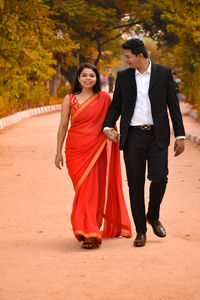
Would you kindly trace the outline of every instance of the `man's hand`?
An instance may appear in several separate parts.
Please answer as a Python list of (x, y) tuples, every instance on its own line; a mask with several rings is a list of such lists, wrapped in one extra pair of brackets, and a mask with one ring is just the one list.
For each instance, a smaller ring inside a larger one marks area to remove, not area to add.
[(107, 139), (108, 139), (113, 142), (118, 142), (119, 140), (119, 136), (120, 136), (114, 128), (110, 128), (112, 129), (108, 129), (104, 130), (104, 134), (106, 135)]
[(185, 147), (184, 144), (184, 139), (176, 139), (174, 146), (174, 153), (175, 151), (174, 155), (175, 157), (179, 155), (183, 152)]

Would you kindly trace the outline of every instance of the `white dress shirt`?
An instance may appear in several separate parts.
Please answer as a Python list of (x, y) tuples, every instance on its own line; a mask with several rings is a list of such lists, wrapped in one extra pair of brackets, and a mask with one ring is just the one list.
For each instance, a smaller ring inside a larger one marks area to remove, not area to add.
[(150, 79), (151, 73), (151, 61), (149, 60), (148, 59), (149, 63), (148, 69), (142, 74), (136, 68), (135, 73), (135, 77), (137, 89), (137, 94), (136, 103), (133, 116), (132, 117), (130, 124), (132, 126), (144, 125), (145, 124), (153, 125), (153, 122), (151, 108), (150, 100), (148, 92), (149, 90)]

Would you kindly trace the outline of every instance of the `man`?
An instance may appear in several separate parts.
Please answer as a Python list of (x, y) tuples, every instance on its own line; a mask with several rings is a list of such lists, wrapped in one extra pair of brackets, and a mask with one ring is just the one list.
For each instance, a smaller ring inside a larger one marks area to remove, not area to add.
[(109, 91), (109, 93), (112, 93), (113, 91), (114, 78), (111, 72), (108, 77)]
[[(134, 246), (139, 247), (144, 246), (146, 242), (147, 221), (151, 225), (155, 234), (160, 237), (166, 237), (165, 229), (159, 219), (160, 205), (166, 189), (168, 170), (168, 148), (170, 140), (170, 130), (167, 109), (168, 106), (176, 139), (174, 147), (176, 157), (184, 151), (184, 143), (185, 133), (178, 101), (170, 68), (155, 64), (150, 61), (145, 47), (142, 41), (138, 39), (130, 39), (123, 44), (124, 54), (126, 61), (131, 68), (118, 72), (113, 99), (104, 122), (104, 132), (108, 139), (112, 141), (118, 141), (119, 136), (114, 127), (117, 120), (121, 115), (120, 128), (120, 149), (123, 150), (128, 182), (131, 208), (137, 234), (134, 242)], [(146, 216), (145, 211), (144, 190), (146, 161), (148, 166), (148, 179), (151, 180), (148, 210)]]

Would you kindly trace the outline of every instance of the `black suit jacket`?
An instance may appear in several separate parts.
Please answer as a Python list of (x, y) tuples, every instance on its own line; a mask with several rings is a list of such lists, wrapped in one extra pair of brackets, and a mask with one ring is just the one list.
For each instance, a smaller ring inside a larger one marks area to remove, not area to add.
[[(149, 90), (149, 96), (150, 100), (156, 140), (160, 148), (165, 148), (169, 146), (170, 140), (170, 131), (167, 107), (168, 107), (172, 122), (175, 136), (184, 136), (185, 134), (183, 123), (178, 100), (176, 95), (174, 83), (170, 68), (155, 64), (152, 63)], [(120, 127), (120, 150), (124, 149), (125, 144), (131, 119), (134, 112), (136, 100), (137, 92), (135, 77), (135, 69), (129, 68), (119, 72), (118, 71), (113, 99), (104, 122), (104, 127), (113, 127), (121, 114)]]

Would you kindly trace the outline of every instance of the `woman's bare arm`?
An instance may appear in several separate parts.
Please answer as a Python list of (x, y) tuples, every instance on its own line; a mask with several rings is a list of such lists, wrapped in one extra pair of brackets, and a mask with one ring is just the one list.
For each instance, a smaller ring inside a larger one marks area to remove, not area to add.
[(66, 95), (62, 103), (61, 112), (61, 118), (58, 130), (57, 137), (57, 148), (55, 160), (55, 164), (57, 168), (61, 169), (61, 168), (63, 165), (63, 160), (62, 149), (66, 134), (68, 129), (70, 114), (70, 99), (68, 95)]

